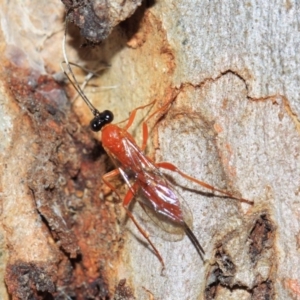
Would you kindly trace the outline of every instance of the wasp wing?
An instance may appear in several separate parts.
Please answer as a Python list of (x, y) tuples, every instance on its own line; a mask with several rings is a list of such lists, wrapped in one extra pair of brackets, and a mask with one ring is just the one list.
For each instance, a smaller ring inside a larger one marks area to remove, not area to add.
[[(165, 232), (177, 235), (177, 240), (181, 239), (185, 232), (185, 223), (192, 227), (192, 214), (188, 206), (177, 191), (173, 184), (172, 184), (146, 155), (129, 139), (123, 139), (123, 143), (127, 156), (131, 163), (130, 167), (125, 168), (119, 164), (118, 168), (125, 181), (132, 190), (137, 200), (149, 218)], [(136, 192), (132, 188), (133, 182), (138, 184), (139, 188)], [(147, 230), (153, 232), (157, 232), (157, 228), (148, 228), (152, 226), (148, 226)], [(139, 218), (147, 219), (148, 218), (139, 211)], [(166, 237), (166, 234), (159, 234), (165, 239), (169, 240), (174, 238)]]

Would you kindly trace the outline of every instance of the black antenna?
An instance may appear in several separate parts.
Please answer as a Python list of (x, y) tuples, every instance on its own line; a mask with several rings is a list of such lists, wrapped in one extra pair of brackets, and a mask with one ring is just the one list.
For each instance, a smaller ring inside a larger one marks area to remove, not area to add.
[[(61, 65), (61, 67), (64, 73), (71, 83), (72, 85), (87, 105), (93, 114), (94, 116), (93, 120), (90, 122), (90, 126), (93, 131), (97, 131), (101, 130), (103, 126), (113, 121), (113, 114), (110, 110), (106, 110), (101, 113), (95, 108), (86, 96), (77, 81), (67, 57), (66, 50), (66, 46), (65, 48), (66, 42), (67, 28), (68, 24), (67, 20), (68, 12), (67, 12), (65, 20), (65, 27), (62, 45), (64, 61)], [(62, 65), (64, 63), (65, 63), (69, 72), (71, 74), (72, 80), (65, 70)]]

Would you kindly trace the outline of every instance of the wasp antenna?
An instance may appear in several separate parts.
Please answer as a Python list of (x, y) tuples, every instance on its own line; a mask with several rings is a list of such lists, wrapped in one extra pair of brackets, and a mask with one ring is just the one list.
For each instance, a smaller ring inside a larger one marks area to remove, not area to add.
[(204, 261), (204, 257), (205, 253), (202, 247), (194, 234), (187, 224), (184, 221), (184, 225), (183, 225), (185, 232), (192, 243), (195, 247), (202, 260)]
[[(68, 78), (72, 85), (87, 105), (95, 117), (99, 115), (99, 111), (95, 108), (86, 96), (77, 81), (67, 57), (66, 50), (66, 44), (67, 28), (68, 24), (67, 19), (68, 13), (66, 14), (65, 23), (65, 27), (63, 39), (62, 43), (62, 47), (64, 60), (61, 64), (61, 68), (66, 76)], [(71, 79), (70, 77), (65, 70), (65, 69), (62, 65), (64, 63), (65, 63), (69, 72), (71, 76)]]

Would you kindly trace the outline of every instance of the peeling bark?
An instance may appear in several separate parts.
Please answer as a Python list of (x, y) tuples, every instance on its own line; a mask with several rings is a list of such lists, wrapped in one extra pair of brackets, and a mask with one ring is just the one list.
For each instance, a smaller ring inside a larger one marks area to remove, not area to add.
[(81, 30), (80, 33), (89, 42), (96, 44), (105, 40), (109, 35), (115, 26), (129, 17), (134, 13), (137, 7), (141, 5), (141, 0), (123, 0), (119, 1), (113, 0), (114, 1), (106, 0), (82, 0), (78, 1), (66, 0), (62, 0), (66, 7), (68, 16), (68, 20), (75, 23)]

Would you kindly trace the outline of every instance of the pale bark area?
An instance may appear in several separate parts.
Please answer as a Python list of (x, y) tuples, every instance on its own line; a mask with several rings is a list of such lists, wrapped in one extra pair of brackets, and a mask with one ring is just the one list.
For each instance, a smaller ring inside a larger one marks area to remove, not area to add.
[[(238, 1), (157, 1), (149, 10), (143, 28), (133, 38), (128, 45), (142, 44), (135, 53), (130, 49), (123, 49), (112, 61), (111, 76), (120, 87), (112, 92), (115, 99), (121, 90), (119, 106), (123, 110), (123, 101), (128, 103), (129, 110), (141, 100), (148, 102), (154, 98), (167, 98), (167, 88), (174, 87), (179, 88), (179, 94), (169, 112), (158, 128), (157, 160), (165, 160), (173, 162), (186, 172), (217, 186), (231, 190), (256, 203), (251, 207), (232, 201), (206, 197), (190, 191), (181, 192), (194, 214), (194, 232), (203, 244), (208, 262), (203, 265), (189, 240), (185, 238), (182, 242), (173, 243), (152, 237), (166, 262), (166, 277), (158, 276), (160, 269), (159, 261), (133, 235), (128, 243), (128, 255), (132, 263), (133, 274), (132, 279), (138, 299), (145, 299), (146, 295), (141, 286), (145, 287), (158, 299), (204, 299), (204, 289), (217, 280), (211, 273), (217, 265), (230, 279), (232, 290), (219, 284), (214, 298), (221, 299), (264, 299), (268, 297), (276, 299), (299, 298), (299, 219), (298, 215), (300, 174), (299, 167), (299, 96), (298, 67), (299, 27), (297, 2), (278, 2), (270, 4), (259, 1), (242, 2)], [(252, 251), (253, 241), (256, 237), (263, 244), (256, 258)], [(257, 231), (260, 216), (266, 216), (265, 228), (268, 234)], [(233, 263), (235, 270), (228, 271), (221, 263), (226, 257)], [(217, 245), (223, 252), (222, 259), (215, 257)], [(181, 185), (196, 188), (185, 181), (178, 179)]]
[[(167, 241), (155, 235), (150, 237), (161, 253), (166, 265), (165, 276), (160, 276), (161, 266), (157, 258), (142, 241), (142, 237), (129, 221), (126, 225), (129, 229), (122, 254), (122, 260), (111, 283), (126, 278), (138, 299), (162, 299), (166, 300), (189, 299), (271, 299), (298, 299), (300, 295), (299, 223), (300, 163), (299, 117), (300, 113), (299, 94), (299, 5), (297, 1), (276, 2), (258, 1), (209, 1), (157, 0), (147, 9), (143, 8), (127, 23), (115, 29), (106, 42), (98, 48), (78, 51), (79, 41), (68, 47), (69, 61), (86, 62), (89, 66), (103, 62), (112, 66), (97, 80), (100, 86), (116, 86), (111, 89), (96, 90), (87, 89), (87, 94), (100, 110), (109, 109), (114, 111), (116, 122), (125, 119), (133, 108), (157, 99), (160, 106), (178, 93), (171, 108), (158, 125), (152, 137), (157, 161), (170, 161), (185, 172), (220, 188), (225, 188), (256, 203), (252, 206), (228, 199), (206, 196), (202, 189), (176, 176), (176, 182), (183, 188), (180, 192), (193, 213), (194, 221), (193, 230), (206, 252), (206, 263), (202, 261), (187, 237), (178, 242)], [(40, 72), (45, 72), (45, 67), (59, 71), (59, 64), (62, 60), (61, 49), (63, 6), (57, 1), (47, 1), (47, 9), (43, 9), (42, 1), (17, 2), (1, 7), (2, 39), (9, 47), (5, 54), (18, 65), (24, 64)], [(27, 228), (26, 235), (31, 229), (32, 250), (18, 253), (19, 259), (30, 260), (24, 253), (32, 253), (41, 261), (50, 259), (47, 250), (53, 255), (53, 246), (49, 240), (47, 229), (42, 226), (36, 214), (33, 200), (19, 183), (22, 177), (22, 170), (27, 168), (23, 161), (18, 162), (16, 153), (16, 160), (6, 162), (1, 158), (1, 169), (7, 163), (12, 177), (5, 176), (1, 179), (2, 195), (1, 272), (11, 252), (7, 245), (21, 249), (17, 242), (4, 239), (8, 231), (20, 232), (14, 236), (24, 235), (22, 229)], [(15, 116), (16, 107), (6, 107), (7, 96), (1, 99), (1, 148), (3, 154), (13, 135), (11, 121)], [(75, 108), (85, 124), (91, 115), (79, 98), (75, 103)], [(27, 202), (27, 211), (19, 211), (16, 220), (13, 204)], [(30, 144), (25, 135), (20, 141), (19, 151), (24, 152)], [(0, 288), (2, 300), (7, 298), (3, 279)], [(16, 17), (7, 17), (13, 8)], [(27, 17), (31, 20), (31, 26), (25, 26)], [(12, 45), (23, 51), (22, 56)], [(141, 132), (135, 132), (138, 140)], [(31, 156), (25, 162), (30, 164)], [(11, 25), (14, 19), (16, 28)]]

